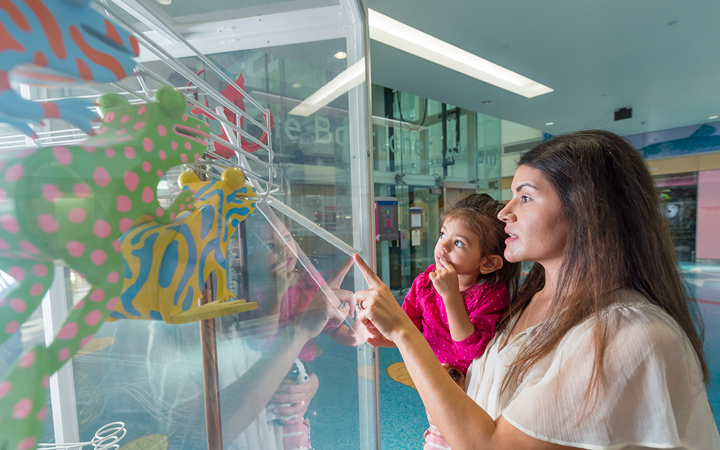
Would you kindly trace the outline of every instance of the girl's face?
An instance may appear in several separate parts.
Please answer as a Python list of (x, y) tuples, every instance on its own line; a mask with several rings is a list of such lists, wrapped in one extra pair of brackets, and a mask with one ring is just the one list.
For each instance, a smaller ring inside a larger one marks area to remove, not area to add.
[(514, 196), (498, 214), (498, 218), (506, 224), (505, 230), (508, 235), (506, 242), (505, 257), (509, 262), (532, 261), (540, 263), (547, 270), (560, 265), (567, 240), (569, 223), (562, 217), (560, 198), (540, 170), (527, 166), (520, 166), (515, 173), (511, 188)]
[(459, 275), (472, 275), (476, 276), (480, 274), (484, 258), (479, 237), (472, 231), (465, 226), (462, 219), (449, 217), (444, 222), (434, 251), (436, 266), (440, 259), (451, 263)]

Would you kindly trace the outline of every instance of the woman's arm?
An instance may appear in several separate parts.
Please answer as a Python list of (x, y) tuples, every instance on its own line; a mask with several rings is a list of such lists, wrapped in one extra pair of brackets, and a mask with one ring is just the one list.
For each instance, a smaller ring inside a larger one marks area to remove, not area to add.
[(362, 310), (359, 314), (359, 319), (366, 323), (371, 322), (375, 328), (398, 347), (426, 408), (439, 430), (454, 449), (507, 449), (550, 450), (569, 448), (549, 443), (530, 437), (508, 423), (501, 416), (495, 421), (454, 383), (441, 366), (426, 341), (397, 303), (387, 287), (372, 271), (357, 254), (355, 260), (369, 285), (369, 289), (356, 293), (356, 301), (361, 304)]

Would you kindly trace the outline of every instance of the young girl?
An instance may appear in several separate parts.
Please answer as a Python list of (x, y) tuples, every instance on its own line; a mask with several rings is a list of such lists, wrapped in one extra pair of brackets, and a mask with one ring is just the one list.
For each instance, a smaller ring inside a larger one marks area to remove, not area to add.
[[(496, 216), (504, 205), (485, 194), (469, 194), (441, 214), (442, 229), (434, 251), (435, 263), (415, 279), (402, 307), (415, 325), (422, 333), (440, 362), (465, 374), (472, 360), (482, 355), (487, 345), (493, 337), (496, 325), (507, 309), (510, 288), (514, 290), (518, 282), (519, 268), (518, 263), (509, 263), (504, 259), (505, 239), (504, 225)], [(430, 426), (425, 433), (426, 448), (449, 448), (430, 419)], [(373, 345), (394, 345), (388, 342), (371, 341)]]

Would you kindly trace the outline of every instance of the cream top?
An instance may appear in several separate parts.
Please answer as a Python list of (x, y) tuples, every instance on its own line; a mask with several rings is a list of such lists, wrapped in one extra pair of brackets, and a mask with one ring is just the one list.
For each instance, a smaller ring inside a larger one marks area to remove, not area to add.
[(473, 362), (468, 373), (467, 393), (495, 420), (501, 413), (507, 421), (519, 430), (542, 441), (588, 449), (684, 448), (697, 450), (720, 449), (720, 439), (709, 404), (698, 358), (688, 338), (672, 318), (635, 291), (619, 291), (620, 300), (605, 312), (611, 333), (604, 359), (604, 383), (601, 387), (594, 408), (583, 413), (583, 401), (592, 371), (594, 355), (593, 330), (595, 319), (591, 318), (571, 329), (554, 350), (533, 366), (521, 384), (512, 392), (500, 392), (500, 387), (509, 367), (524, 344), (533, 338), (537, 325), (520, 333), (505, 345), (509, 331), (496, 336), (484, 354)]

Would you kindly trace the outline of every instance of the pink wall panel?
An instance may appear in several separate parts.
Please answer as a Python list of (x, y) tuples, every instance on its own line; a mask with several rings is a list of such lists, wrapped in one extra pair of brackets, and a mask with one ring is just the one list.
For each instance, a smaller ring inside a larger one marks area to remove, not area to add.
[(699, 171), (698, 186), (697, 221), (696, 259), (720, 259), (720, 170), (714, 170), (712, 171)]

